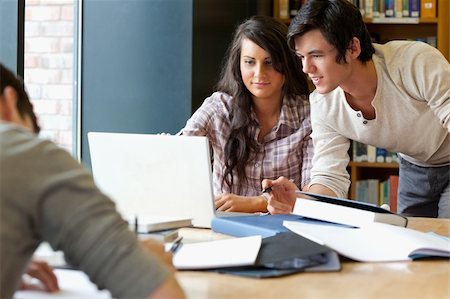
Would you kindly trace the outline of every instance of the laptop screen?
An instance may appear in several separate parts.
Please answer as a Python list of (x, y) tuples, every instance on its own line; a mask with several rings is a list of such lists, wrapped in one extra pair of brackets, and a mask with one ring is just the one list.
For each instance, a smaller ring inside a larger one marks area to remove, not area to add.
[(192, 218), (194, 227), (210, 227), (210, 223), (215, 211), (212, 184), (212, 172), (208, 139), (204, 137), (117, 133), (89, 132), (88, 138), (93, 174), (96, 184), (116, 203), (118, 211), (125, 217), (132, 215), (145, 216), (166, 216), (188, 218)]

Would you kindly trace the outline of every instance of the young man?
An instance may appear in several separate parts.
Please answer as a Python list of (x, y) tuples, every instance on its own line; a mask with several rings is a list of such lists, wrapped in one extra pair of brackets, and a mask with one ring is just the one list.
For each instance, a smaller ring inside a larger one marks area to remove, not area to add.
[[(0, 63), (0, 298), (11, 298), (20, 285), (22, 273), (26, 270), (33, 252), (42, 241), (48, 241), (54, 249), (63, 251), (68, 262), (86, 273), (98, 287), (108, 289), (115, 298), (185, 298), (174, 276), (169, 255), (165, 254), (163, 248), (150, 242), (140, 243), (116, 211), (113, 202), (100, 192), (94, 184), (92, 177), (65, 151), (48, 141), (38, 139), (33, 132), (38, 132), (39, 128), (29, 100), (22, 83)], [(54, 290), (58, 287), (52, 286), (49, 290)]]
[[(303, 71), (308, 75), (317, 89), (310, 95), (312, 130), (312, 137), (315, 150), (311, 182), (306, 189), (310, 192), (346, 197), (350, 181), (346, 168), (349, 161), (348, 151), (351, 139), (398, 152), (401, 158), (398, 198), (398, 212), (407, 216), (450, 217), (450, 167), (450, 65), (438, 50), (422, 42), (394, 41), (383, 45), (373, 44), (358, 8), (346, 0), (309, 0), (301, 9), (289, 28), (288, 41), (303, 63)], [(291, 211), (295, 201), (294, 186), (285, 177), (274, 181), (264, 180), (263, 186), (274, 186), (268, 209), (273, 213), (286, 213)]]

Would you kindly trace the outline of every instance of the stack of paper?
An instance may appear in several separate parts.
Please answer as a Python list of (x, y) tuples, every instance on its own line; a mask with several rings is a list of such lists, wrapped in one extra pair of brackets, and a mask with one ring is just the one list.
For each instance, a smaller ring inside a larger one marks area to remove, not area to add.
[(259, 252), (262, 238), (259, 236), (253, 236), (251, 237), (239, 238), (197, 243), (183, 244), (173, 257), (173, 264), (178, 269), (207, 269), (227, 267), (246, 266), (254, 264)]

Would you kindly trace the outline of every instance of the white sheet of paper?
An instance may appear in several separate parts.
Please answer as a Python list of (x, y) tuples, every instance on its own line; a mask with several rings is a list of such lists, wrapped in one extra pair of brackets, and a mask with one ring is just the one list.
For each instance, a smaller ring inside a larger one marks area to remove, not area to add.
[(25, 299), (62, 298), (71, 298), (73, 299), (78, 298), (103, 299), (112, 298), (109, 291), (103, 290), (101, 291), (97, 289), (97, 286), (90, 281), (86, 274), (81, 271), (61, 269), (55, 269), (55, 273), (58, 278), (59, 285), (61, 290), (55, 293), (49, 293), (42, 291), (27, 290), (25, 291), (17, 291), (14, 295), (14, 299)]
[(309, 239), (331, 248), (342, 255), (358, 261), (371, 262), (410, 261), (410, 255), (422, 253), (428, 255), (450, 257), (450, 243), (446, 241), (428, 234), (410, 229), (381, 223), (375, 223), (371, 225), (359, 228), (349, 228), (326, 224), (315, 224), (289, 221), (285, 221), (283, 225), (292, 231)]
[(173, 263), (176, 268), (181, 270), (196, 269), (210, 269), (214, 268), (227, 267), (251, 265), (255, 263), (261, 244), (262, 239), (261, 236), (250, 236), (252, 237), (236, 238), (230, 239), (196, 243), (184, 244), (178, 249), (173, 258)]

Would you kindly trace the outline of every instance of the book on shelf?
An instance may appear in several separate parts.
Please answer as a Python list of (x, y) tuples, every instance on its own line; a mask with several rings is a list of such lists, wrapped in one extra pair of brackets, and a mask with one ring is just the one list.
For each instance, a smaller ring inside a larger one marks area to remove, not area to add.
[(357, 201), (300, 191), (296, 191), (298, 196), (294, 207), (293, 214), (314, 219), (336, 223), (355, 227), (359, 227), (371, 224), (376, 222), (390, 224), (405, 227), (407, 224), (407, 218), (384, 209), (376, 205)]
[(289, 17), (291, 18), (293, 18), (297, 15), (301, 5), (301, 0), (289, 0)]
[(388, 17), (395, 17), (395, 0), (386, 0), (385, 3), (385, 16)]
[(373, 8), (374, 0), (364, 0), (364, 16), (367, 18), (372, 18), (373, 16)]
[(385, 10), (386, 12), (385, 6), (385, 2), (386, 4), (385, 0), (380, 0), (379, 3), (379, 17), (381, 18), (385, 18)]
[(364, 180), (360, 180), (356, 181), (356, 196), (358, 201), (372, 204), (376, 205), (380, 205), (379, 200), (379, 187), (380, 183), (378, 179), (368, 179)]
[(389, 201), (390, 211), (394, 212), (392, 213), (397, 213), (397, 203), (399, 176), (393, 175), (389, 177)]
[(352, 141), (352, 160), (355, 162), (368, 162), (375, 163), (373, 162), (382, 163), (384, 162), (389, 163), (397, 163), (399, 162), (397, 154), (393, 152), (388, 151), (384, 148), (376, 147), (372, 145), (367, 145), (356, 141)]
[(377, 163), (381, 163), (386, 162), (387, 150), (382, 148), (377, 147), (376, 150), (376, 161)]
[(395, 0), (394, 16), (398, 18), (402, 18), (403, 16), (403, 0)]
[(372, 163), (376, 162), (376, 147), (372, 145), (367, 145), (367, 161)]
[(437, 7), (437, 1), (435, 0), (421, 0), (421, 7), (420, 14), (421, 18), (434, 18), (437, 16), (436, 11)]
[(352, 142), (353, 157), (353, 161), (358, 162), (362, 162), (367, 161), (367, 147), (365, 144), (355, 141)]
[(402, 16), (405, 17), (410, 17), (409, 2), (411, 0), (401, 0), (403, 1), (402, 6)]
[(285, 19), (289, 18), (289, 0), (279, 0), (279, 16), (281, 19)]
[(409, 0), (409, 13), (410, 17), (420, 17), (420, 0)]
[(372, 14), (373, 18), (380, 17), (380, 2), (385, 0), (373, 0), (373, 7), (372, 11), (373, 10)]

